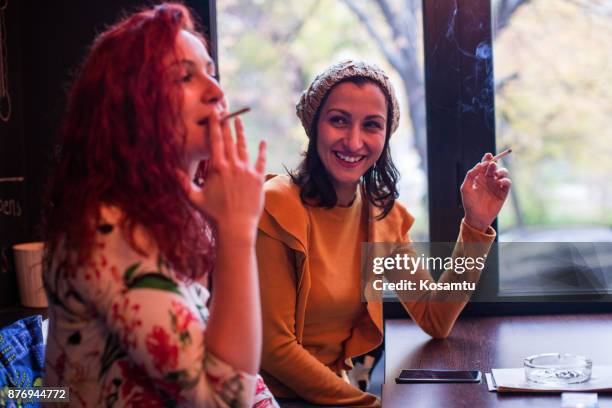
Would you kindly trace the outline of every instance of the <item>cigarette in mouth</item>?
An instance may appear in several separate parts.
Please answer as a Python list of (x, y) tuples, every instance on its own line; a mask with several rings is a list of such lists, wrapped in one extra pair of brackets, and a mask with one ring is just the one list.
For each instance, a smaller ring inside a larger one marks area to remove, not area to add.
[(223, 122), (227, 120), (250, 111), (250, 107), (246, 107), (228, 114), (224, 116), (220, 119), (220, 122)]

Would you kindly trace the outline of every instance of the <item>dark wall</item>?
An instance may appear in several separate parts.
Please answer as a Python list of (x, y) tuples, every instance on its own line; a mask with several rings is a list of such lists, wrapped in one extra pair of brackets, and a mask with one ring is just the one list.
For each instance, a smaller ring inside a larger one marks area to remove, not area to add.
[(15, 277), (12, 270), (11, 243), (24, 240), (27, 220), (25, 183), (20, 181), (10, 181), (9, 178), (24, 177), (25, 170), (23, 115), (22, 64), (21, 46), (19, 41), (20, 19), (20, 3), (15, 1), (11, 2), (0, 0), (0, 58), (2, 62), (0, 66), (0, 127), (0, 306), (16, 302)]
[[(13, 243), (40, 239), (40, 223), (43, 206), (43, 193), (55, 147), (54, 136), (64, 109), (66, 91), (71, 81), (72, 75), (85, 55), (88, 46), (99, 32), (117, 20), (123, 11), (133, 11), (145, 4), (158, 3), (149, 1), (119, 0), (88, 1), (76, 0), (60, 0), (43, 2), (35, 0), (0, 0), (3, 20), (6, 24), (6, 32), (1, 33), (8, 57), (8, 78), (13, 111), (11, 119), (7, 122), (0, 121), (0, 178), (20, 176), (26, 177), (24, 182), (0, 182), (0, 264), (0, 307), (17, 303), (11, 248)], [(194, 0), (183, 2), (193, 9), (205, 26), (209, 25), (210, 10), (214, 7), (214, 1), (204, 0)], [(7, 103), (0, 96), (0, 113)], [(9, 215), (9, 207), (14, 208)]]

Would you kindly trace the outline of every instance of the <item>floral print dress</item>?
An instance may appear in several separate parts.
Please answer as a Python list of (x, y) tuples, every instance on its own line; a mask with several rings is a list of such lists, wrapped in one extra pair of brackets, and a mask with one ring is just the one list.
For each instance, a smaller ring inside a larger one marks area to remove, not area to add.
[(75, 268), (68, 267), (72, 254), (64, 249), (55, 254), (52, 269), (46, 273), (45, 282), (50, 305), (49, 310), (50, 325), (46, 356), (44, 386), (68, 386), (70, 391), (71, 406), (139, 407), (186, 406), (211, 407), (279, 407), (261, 378), (236, 369), (206, 350), (205, 333), (208, 311), (206, 304), (209, 297), (208, 289), (198, 283), (186, 284), (164, 263), (141, 229), (136, 228), (134, 238), (140, 248), (149, 248), (144, 255), (132, 248), (117, 225), (122, 214), (116, 208), (104, 207), (101, 211), (103, 223), (98, 227), (93, 250), (88, 263)]

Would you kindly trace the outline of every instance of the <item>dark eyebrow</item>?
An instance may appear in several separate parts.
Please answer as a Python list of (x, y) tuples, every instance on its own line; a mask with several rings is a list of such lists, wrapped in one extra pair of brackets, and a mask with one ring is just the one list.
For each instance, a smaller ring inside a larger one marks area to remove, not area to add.
[(344, 114), (342, 115), (349, 116), (350, 118), (351, 114), (350, 113), (344, 110), (337, 108), (330, 108), (332, 109), (328, 109), (327, 113), (329, 113), (333, 111), (339, 111), (337, 112)]
[[(333, 111), (337, 111), (340, 113), (341, 113), (346, 116), (351, 117), (351, 114), (348, 112), (342, 109), (336, 108), (332, 108), (328, 110), (327, 113), (329, 113)], [(379, 114), (375, 114), (373, 115), (369, 115), (364, 119), (378, 119), (385, 120), (387, 119), (383, 116)]]

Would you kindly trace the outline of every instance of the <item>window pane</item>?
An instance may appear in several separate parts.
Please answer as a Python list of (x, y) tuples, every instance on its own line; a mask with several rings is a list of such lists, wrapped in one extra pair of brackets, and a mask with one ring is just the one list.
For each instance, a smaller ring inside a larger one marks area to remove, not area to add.
[(401, 123), (391, 143), (394, 160), (402, 176), (400, 182), (400, 200), (417, 219), (411, 232), (413, 240), (426, 240), (428, 235), (427, 194), (427, 179), (424, 171), (426, 154), (425, 133), (425, 114), (422, 57), (421, 0), (389, 1), (392, 18), (388, 20), (376, 1), (307, 0), (302, 2), (289, 2), (278, 0), (225, 0), (217, 3), (218, 38), (221, 81), (233, 108), (251, 106), (252, 112), (244, 116), (250, 151), (254, 154), (258, 140), (264, 137), (268, 142), (268, 172), (285, 173), (284, 166), (292, 170), (297, 164), (307, 141), (305, 134), (295, 113), (295, 105), (301, 92), (320, 71), (332, 63), (349, 58), (360, 59), (377, 64), (390, 75), (400, 101)]
[[(512, 195), (499, 217), (500, 240), (520, 242), (585, 242), (612, 241), (612, 145), (612, 54), (609, 47), (612, 42), (612, 0), (556, 0), (508, 1), (494, 0), (495, 20), (494, 59), (495, 63), (497, 144), (500, 148), (511, 146), (514, 152), (503, 163), (511, 172), (513, 183)], [(516, 254), (509, 250), (500, 252), (500, 287), (501, 291), (551, 293), (560, 292), (577, 293), (584, 289), (581, 285), (567, 285), (569, 274), (580, 275), (588, 272), (575, 268), (561, 272), (553, 267), (528, 268), (528, 254)], [(601, 269), (609, 276), (612, 269), (605, 261)], [(522, 268), (508, 268), (503, 265), (518, 265), (524, 261)], [(566, 245), (556, 245), (557, 251), (565, 251)], [(542, 258), (561, 254), (541, 253)]]

